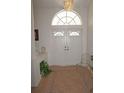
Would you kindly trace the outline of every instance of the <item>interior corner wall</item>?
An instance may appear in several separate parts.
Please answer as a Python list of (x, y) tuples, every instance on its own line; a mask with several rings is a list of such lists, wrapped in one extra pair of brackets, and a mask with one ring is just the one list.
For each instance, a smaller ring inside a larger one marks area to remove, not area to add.
[(54, 63), (50, 60), (52, 59), (51, 56), (52, 54), (50, 52), (52, 48), (51, 47), (51, 39), (50, 41), (51, 37), (50, 39), (51, 35), (50, 37), (52, 30), (51, 31), (52, 27), (51, 29), (51, 23), (54, 16), (59, 10), (60, 9), (54, 9), (50, 8), (52, 9), (48, 8), (35, 8), (34, 13), (34, 21), (35, 25), (34, 23), (34, 28), (39, 29), (39, 42), (38, 40), (39, 44), (39, 49), (38, 49), (40, 52), (41, 47), (45, 47), (47, 52), (48, 52), (48, 61), (49, 65), (53, 65)]
[(88, 53), (89, 55), (93, 55), (93, 0), (89, 0), (89, 4), (88, 15)]
[(91, 61), (91, 57), (93, 54), (93, 0), (87, 0), (89, 1), (88, 10), (88, 24), (87, 37), (87, 63), (91, 66), (93, 66), (93, 61)]
[(41, 78), (40, 74), (40, 70), (39, 65), (37, 61), (36, 53), (35, 48), (34, 34), (34, 20), (33, 9), (33, 5), (31, 5), (31, 86), (33, 87), (37, 87), (39, 83)]

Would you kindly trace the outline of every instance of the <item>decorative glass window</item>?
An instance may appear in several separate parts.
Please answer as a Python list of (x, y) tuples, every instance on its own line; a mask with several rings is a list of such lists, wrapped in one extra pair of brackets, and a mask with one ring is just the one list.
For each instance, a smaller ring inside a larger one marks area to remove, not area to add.
[(69, 36), (79, 36), (81, 34), (78, 32), (71, 32), (70, 31)]
[(54, 36), (64, 36), (64, 32), (54, 32)]
[(63, 10), (59, 12), (54, 16), (54, 17), (52, 21), (52, 25), (81, 25), (81, 23), (82, 25), (81, 20), (78, 14), (74, 11), (67, 11)]

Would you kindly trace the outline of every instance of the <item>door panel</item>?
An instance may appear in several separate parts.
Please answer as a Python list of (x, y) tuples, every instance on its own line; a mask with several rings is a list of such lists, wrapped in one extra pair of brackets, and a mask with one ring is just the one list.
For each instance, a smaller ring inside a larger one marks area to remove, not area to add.
[[(82, 35), (80, 30), (80, 35), (78, 36), (70, 36), (70, 30), (66, 29), (64, 29), (63, 32), (64, 32), (64, 36), (54, 36), (54, 33), (52, 36), (52, 54), (54, 55), (51, 55), (52, 61), (53, 64), (56, 65), (73, 65), (77, 64), (81, 62), (81, 50), (82, 52), (81, 48), (82, 46), (81, 39)], [(72, 32), (74, 32), (73, 30)]]

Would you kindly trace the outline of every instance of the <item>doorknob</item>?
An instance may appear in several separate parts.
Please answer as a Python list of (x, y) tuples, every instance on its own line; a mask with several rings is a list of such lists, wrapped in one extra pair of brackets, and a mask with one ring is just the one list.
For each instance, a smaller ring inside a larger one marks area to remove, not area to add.
[(65, 52), (66, 50), (66, 45), (64, 48)]
[(69, 51), (69, 46), (67, 46), (67, 51)]
[(69, 51), (69, 46), (65, 46), (64, 50), (67, 51)]

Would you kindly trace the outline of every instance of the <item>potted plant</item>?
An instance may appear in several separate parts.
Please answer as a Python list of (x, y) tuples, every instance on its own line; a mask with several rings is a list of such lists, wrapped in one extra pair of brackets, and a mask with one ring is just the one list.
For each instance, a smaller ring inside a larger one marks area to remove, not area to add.
[(42, 76), (47, 76), (51, 71), (49, 68), (49, 66), (47, 62), (48, 61), (43, 60), (42, 62), (41, 60), (40, 67), (40, 72)]

